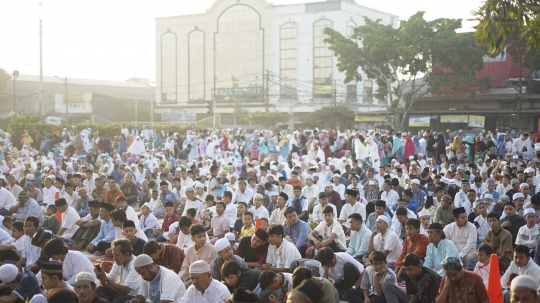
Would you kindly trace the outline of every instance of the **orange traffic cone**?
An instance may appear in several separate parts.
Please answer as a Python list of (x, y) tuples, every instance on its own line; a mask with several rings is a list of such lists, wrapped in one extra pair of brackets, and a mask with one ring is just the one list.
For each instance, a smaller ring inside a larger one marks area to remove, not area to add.
[(497, 254), (492, 254), (490, 260), (490, 265), (488, 277), (487, 290), (491, 303), (502, 303), (504, 302), (502, 294), (502, 287), (501, 283), (499, 266)]
[(256, 231), (261, 228), (261, 220), (262, 219), (258, 218), (257, 217), (255, 227), (255, 231)]
[[(58, 219), (60, 223), (61, 226), (62, 224), (62, 220), (61, 213), (58, 211), (57, 210), (55, 214), (54, 214)], [(58, 192), (56, 192), (55, 196), (55, 200), (56, 200), (60, 198), (60, 193)]]

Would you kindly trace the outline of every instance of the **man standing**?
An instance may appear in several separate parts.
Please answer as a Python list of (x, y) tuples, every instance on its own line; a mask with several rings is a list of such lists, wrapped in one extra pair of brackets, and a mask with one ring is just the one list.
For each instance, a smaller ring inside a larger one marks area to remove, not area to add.
[(455, 222), (447, 225), (443, 230), (448, 239), (454, 243), (459, 251), (463, 264), (467, 264), (467, 261), (472, 260), (477, 260), (476, 248), (477, 236), (477, 229), (473, 224), (467, 221), (467, 215), (464, 207), (453, 209), (454, 219)]

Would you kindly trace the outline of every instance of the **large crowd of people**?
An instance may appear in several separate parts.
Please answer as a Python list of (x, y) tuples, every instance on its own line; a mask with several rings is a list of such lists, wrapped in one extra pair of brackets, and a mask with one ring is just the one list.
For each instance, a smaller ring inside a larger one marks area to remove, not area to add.
[(89, 127), (59, 128), (50, 133), (32, 129), (19, 134), (0, 133), (0, 302), (59, 303), (271, 302), (336, 303), (435, 303), (539, 302), (540, 274), (539, 232), (540, 214), (540, 145), (527, 133), (479, 131), (443, 131), (422, 130), (416, 133), (387, 130), (203, 130), (191, 129), (185, 135), (146, 127), (129, 129), (124, 126), (113, 136), (97, 133)]

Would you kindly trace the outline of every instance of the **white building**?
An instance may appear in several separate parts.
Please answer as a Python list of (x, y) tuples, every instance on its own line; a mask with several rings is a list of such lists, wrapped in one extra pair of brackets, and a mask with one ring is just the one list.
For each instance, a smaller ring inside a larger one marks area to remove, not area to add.
[(286, 5), (273, 5), (264, 0), (216, 0), (206, 13), (201, 14), (156, 18), (156, 89), (157, 111), (194, 111), (202, 118), (208, 111), (208, 101), (216, 100), (216, 112), (220, 114), (223, 122), (231, 124), (233, 108), (236, 102), (241, 102), (244, 109), (254, 112), (271, 111), (293, 113), (310, 112), (334, 103), (348, 102), (360, 112), (381, 109), (373, 99), (374, 81), (364, 77), (359, 83), (344, 84), (345, 75), (336, 69), (337, 60), (324, 42), (323, 28), (330, 27), (349, 37), (354, 27), (363, 24), (365, 17), (374, 20), (380, 19), (383, 24), (398, 25), (398, 17), (359, 5), (352, 0), (331, 0), (310, 3)]

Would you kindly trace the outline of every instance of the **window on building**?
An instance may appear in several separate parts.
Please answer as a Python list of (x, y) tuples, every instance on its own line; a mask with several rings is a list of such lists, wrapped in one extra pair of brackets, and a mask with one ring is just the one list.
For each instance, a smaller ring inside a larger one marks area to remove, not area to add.
[(297, 48), (298, 34), (298, 27), (296, 23), (290, 22), (282, 25), (280, 31), (280, 94), (281, 98), (296, 98), (297, 94), (297, 58), (298, 52)]
[(324, 29), (327, 27), (332, 28), (332, 22), (329, 20), (320, 20), (314, 23), (314, 93), (314, 97), (326, 98), (331, 97), (333, 90), (332, 75), (333, 63), (333, 52), (327, 48), (330, 46), (323, 40), (329, 36), (324, 34)]
[(167, 32), (161, 36), (161, 102), (177, 102), (177, 38), (175, 33)]
[(353, 37), (355, 28), (357, 27), (357, 25), (354, 21), (350, 20), (347, 23), (347, 37), (348, 37), (352, 40), (356, 41), (357, 40), (356, 37)]
[(205, 96), (205, 33), (199, 30), (190, 31), (188, 38), (189, 48), (189, 55), (188, 66), (189, 74), (188, 78), (189, 84), (189, 101), (199, 101), (204, 100)]
[[(218, 19), (218, 31), (215, 36), (215, 88), (253, 88), (246, 91), (250, 93), (241, 96), (235, 95), (234, 99), (258, 99), (263, 100), (262, 96), (264, 80), (264, 61), (263, 42), (264, 32), (260, 27), (260, 15), (248, 5), (238, 4), (227, 9)], [(231, 96), (220, 95), (215, 97), (218, 100), (231, 100)]]
[(373, 81), (364, 71), (363, 82), (363, 86), (364, 90), (363, 95), (363, 100), (365, 101), (369, 101), (373, 100)]

